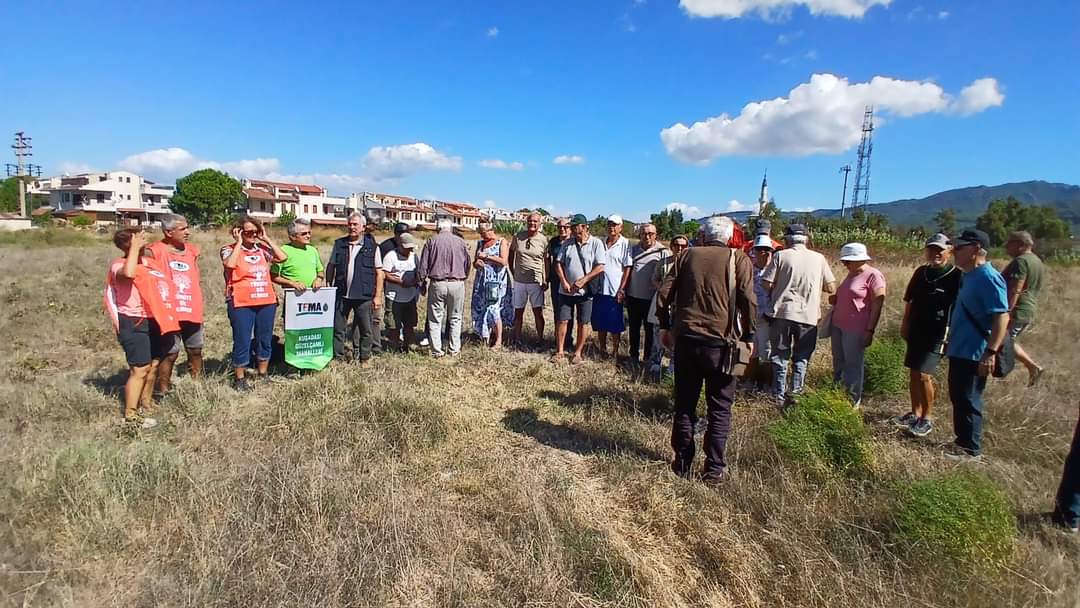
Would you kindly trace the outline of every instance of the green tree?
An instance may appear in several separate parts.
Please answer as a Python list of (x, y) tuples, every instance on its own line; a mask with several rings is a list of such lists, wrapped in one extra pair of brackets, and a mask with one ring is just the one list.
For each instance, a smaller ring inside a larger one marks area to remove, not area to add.
[(956, 223), (957, 219), (955, 209), (951, 208), (943, 208), (934, 216), (933, 221), (938, 231), (947, 235), (953, 235), (956, 231)]
[(284, 227), (288, 227), (297, 218), (296, 214), (290, 211), (284, 211), (275, 219), (274, 224), (275, 226)]
[(665, 209), (658, 213), (651, 214), (650, 219), (651, 223), (656, 226), (659, 238), (668, 240), (679, 234), (683, 233), (684, 222), (682, 212), (677, 209)]
[(1015, 198), (1010, 196), (1006, 200), (998, 199), (990, 202), (986, 210), (976, 221), (976, 227), (986, 232), (995, 246), (1004, 243), (1010, 233), (1019, 230), (1026, 230), (1039, 240), (1058, 240), (1070, 238), (1071, 233), (1069, 224), (1058, 217), (1057, 210), (1050, 206), (1041, 206), (1025, 205)]
[(230, 214), (243, 200), (243, 191), (240, 182), (225, 173), (212, 169), (201, 169), (177, 180), (175, 194), (170, 202), (170, 207), (174, 212), (185, 215), (192, 224), (203, 224), (219, 220), (223, 214)]
[(22, 212), (19, 210), (18, 183), (16, 178), (12, 177), (0, 181), (0, 212)]

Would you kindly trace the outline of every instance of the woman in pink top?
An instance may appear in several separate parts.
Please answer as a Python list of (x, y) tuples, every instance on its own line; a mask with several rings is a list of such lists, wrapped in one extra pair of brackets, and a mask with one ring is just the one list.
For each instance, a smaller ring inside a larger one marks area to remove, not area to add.
[(834, 379), (847, 389), (856, 407), (860, 407), (863, 390), (865, 350), (871, 345), (880, 318), (886, 295), (886, 283), (883, 273), (868, 264), (871, 259), (864, 244), (850, 243), (841, 248), (840, 260), (848, 270), (848, 274), (830, 300), (833, 305), (831, 333)]

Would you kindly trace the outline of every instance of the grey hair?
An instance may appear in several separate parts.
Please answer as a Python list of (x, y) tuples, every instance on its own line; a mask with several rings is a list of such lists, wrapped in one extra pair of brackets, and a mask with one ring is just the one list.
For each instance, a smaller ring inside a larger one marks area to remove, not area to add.
[(1034, 246), (1034, 240), (1029, 231), (1019, 230), (1021, 231), (1015, 231), (1010, 234), (1007, 240), (1020, 243), (1027, 246)]
[(453, 223), (451, 220), (443, 218), (445, 219), (439, 219), (436, 224), (437, 231), (441, 232), (453, 230)]
[(785, 235), (785, 240), (789, 242), (793, 245), (798, 244), (802, 244), (804, 245), (808, 243), (809, 239), (808, 235), (803, 235)]
[(704, 242), (718, 242), (726, 244), (731, 240), (734, 232), (734, 223), (729, 217), (723, 216), (712, 216), (707, 218), (701, 227), (704, 235)]
[(311, 221), (305, 218), (295, 218), (287, 227), (287, 232), (290, 237), (295, 236), (299, 231), (300, 227), (306, 227), (310, 229)]
[(354, 211), (348, 216), (347, 221), (357, 218), (361, 220), (366, 225), (367, 219), (364, 214), (358, 211)]
[(481, 231), (494, 230), (494, 225), (490, 222), (480, 222), (478, 225), (478, 230)]
[(161, 220), (161, 226), (163, 231), (170, 231), (176, 228), (177, 225), (181, 222), (188, 223), (187, 219), (183, 215), (175, 214), (165, 214)]
[(641, 224), (637, 227), (638, 233), (642, 233), (646, 228), (651, 227), (655, 229), (656, 228), (654, 224), (650, 222), (645, 223)]

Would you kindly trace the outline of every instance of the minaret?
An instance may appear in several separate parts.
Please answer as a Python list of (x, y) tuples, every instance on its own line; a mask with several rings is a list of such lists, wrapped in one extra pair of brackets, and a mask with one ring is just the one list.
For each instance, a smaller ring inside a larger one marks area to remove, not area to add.
[(758, 202), (759, 206), (757, 215), (760, 216), (764, 213), (768, 200), (767, 170), (766, 169), (761, 186), (760, 196)]

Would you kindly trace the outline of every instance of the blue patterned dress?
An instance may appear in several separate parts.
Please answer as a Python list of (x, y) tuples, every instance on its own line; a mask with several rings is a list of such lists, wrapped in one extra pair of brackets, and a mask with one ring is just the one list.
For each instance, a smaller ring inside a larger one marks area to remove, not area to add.
[[(508, 268), (490, 263), (485, 263), (483, 270), (476, 273), (471, 304), (472, 319), (475, 333), (485, 340), (489, 338), (497, 320), (501, 318), (504, 328), (513, 323), (513, 310)], [(481, 249), (482, 242), (477, 244), (478, 250), (490, 256), (498, 257), (503, 240), (497, 238), (491, 246)], [(498, 284), (497, 300), (489, 303), (486, 285), (493, 282)]]

